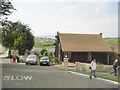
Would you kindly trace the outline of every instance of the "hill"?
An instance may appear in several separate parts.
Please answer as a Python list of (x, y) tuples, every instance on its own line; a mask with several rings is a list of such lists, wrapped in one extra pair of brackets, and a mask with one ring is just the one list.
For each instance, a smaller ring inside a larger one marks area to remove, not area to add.
[(55, 40), (56, 39), (48, 38), (35, 37), (35, 43), (34, 47), (37, 48), (42, 48), (40, 49), (44, 48), (48, 49), (56, 47), (54, 46)]
[[(42, 48), (40, 49), (44, 48), (48, 49), (53, 48), (51, 49), (55, 48), (54, 43), (55, 43), (55, 39), (51, 38), (43, 37), (35, 37), (35, 43), (34, 47), (37, 48)], [(117, 47), (118, 45), (119, 43), (120, 45), (120, 39), (116, 38), (105, 38), (103, 39), (107, 42), (106, 43), (110, 45), (110, 47)]]
[(105, 40), (107, 43), (111, 48), (111, 49), (119, 54), (120, 54), (120, 51), (119, 53), (120, 49), (120, 48), (117, 47), (120, 47), (120, 38), (105, 38)]
[(116, 44), (120, 43), (120, 38), (104, 38), (107, 43), (110, 44)]

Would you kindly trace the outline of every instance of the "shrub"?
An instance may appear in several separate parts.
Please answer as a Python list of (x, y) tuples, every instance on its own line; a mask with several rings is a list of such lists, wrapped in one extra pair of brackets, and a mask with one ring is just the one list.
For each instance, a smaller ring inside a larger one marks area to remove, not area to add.
[(41, 51), (41, 55), (44, 55), (44, 53), (48, 52), (46, 48), (43, 48)]
[(99, 62), (96, 62), (97, 65), (103, 65)]
[(116, 52), (112, 52), (111, 54), (110, 52), (110, 59), (109, 57), (110, 63), (109, 61), (110, 65), (114, 65), (113, 64), (116, 58), (117, 60), (118, 58), (118, 56)]
[(44, 55), (47, 56), (48, 56), (48, 52), (45, 52)]

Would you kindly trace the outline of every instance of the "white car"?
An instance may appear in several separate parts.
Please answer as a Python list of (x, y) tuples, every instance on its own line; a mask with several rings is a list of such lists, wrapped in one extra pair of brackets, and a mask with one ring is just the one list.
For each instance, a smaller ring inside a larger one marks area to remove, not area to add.
[(37, 65), (38, 64), (37, 61), (37, 56), (35, 55), (29, 55), (26, 60), (26, 65), (35, 64)]
[(22, 62), (26, 62), (26, 58), (28, 57), (22, 55), (20, 56), (19, 57), (19, 61)]
[(40, 60), (40, 65), (50, 65), (50, 61), (48, 57), (42, 57)]

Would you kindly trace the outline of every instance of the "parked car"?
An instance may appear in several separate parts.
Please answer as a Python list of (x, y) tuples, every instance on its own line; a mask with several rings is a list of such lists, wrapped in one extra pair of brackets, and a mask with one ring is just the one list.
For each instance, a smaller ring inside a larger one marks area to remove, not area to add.
[(20, 56), (19, 57), (19, 61), (22, 62), (26, 62), (26, 58), (28, 57), (22, 55)]
[(37, 65), (38, 64), (37, 61), (37, 56), (35, 55), (29, 55), (26, 60), (26, 65), (35, 64)]
[(40, 60), (40, 65), (50, 65), (50, 61), (48, 57), (42, 57)]

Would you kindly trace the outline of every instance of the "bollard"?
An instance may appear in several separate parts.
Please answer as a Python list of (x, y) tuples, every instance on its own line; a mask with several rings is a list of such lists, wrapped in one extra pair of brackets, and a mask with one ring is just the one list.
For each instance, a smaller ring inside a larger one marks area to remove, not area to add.
[(64, 70), (67, 71), (68, 71), (68, 58), (64, 58)]

